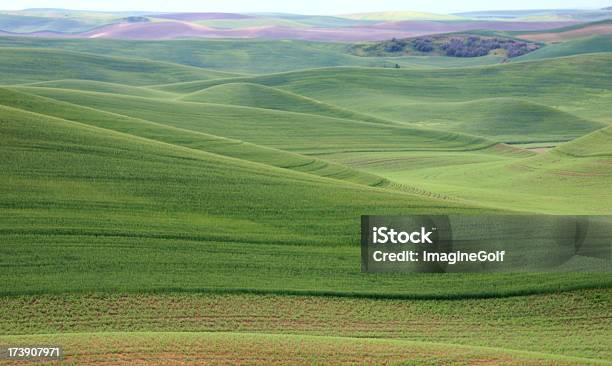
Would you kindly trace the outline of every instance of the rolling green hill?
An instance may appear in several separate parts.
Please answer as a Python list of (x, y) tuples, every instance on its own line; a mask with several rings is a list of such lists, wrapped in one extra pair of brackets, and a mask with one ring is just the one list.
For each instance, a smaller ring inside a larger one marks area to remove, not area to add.
[[(532, 360), (538, 364), (605, 364), (596, 361), (610, 359), (611, 350), (607, 346), (611, 293), (605, 289), (597, 289), (551, 294), (492, 299), (434, 300), (356, 299), (352, 298), (242, 294), (174, 293), (140, 294), (85, 294), (66, 297), (47, 295), (0, 298), (0, 306), (8, 311), (0, 313), (0, 342), (42, 343), (45, 338), (53, 337), (53, 344), (62, 343), (67, 354), (78, 359), (117, 357), (116, 347), (106, 348), (106, 337), (118, 337), (122, 342), (140, 339), (143, 335), (129, 333), (155, 331), (157, 336), (148, 333), (145, 337), (156, 343), (143, 347), (142, 353), (132, 347), (131, 358), (158, 357), (157, 353), (185, 343), (166, 333), (191, 334), (195, 340), (209, 332), (223, 336), (224, 332), (241, 332), (232, 336), (238, 343), (243, 335), (247, 340), (254, 334), (276, 334), (276, 342), (284, 342), (284, 336), (294, 340), (305, 334), (318, 337), (320, 346), (327, 350), (330, 342), (323, 337), (333, 335), (332, 349), (325, 352), (329, 362), (376, 360), (371, 354), (375, 349), (367, 349), (367, 354), (359, 354), (357, 359), (352, 358), (374, 339), (398, 339), (415, 342), (407, 353), (403, 348), (397, 356), (399, 361), (416, 358), (425, 363), (461, 363), (461, 359), (498, 361), (508, 365), (523, 365)], [(245, 353), (255, 352), (254, 357), (278, 357), (288, 352), (271, 344), (269, 350), (260, 343), (246, 350), (232, 351), (235, 347), (205, 348), (210, 340), (194, 348), (210, 353), (221, 352), (225, 360), (243, 360)], [(64, 332), (66, 323), (80, 335), (81, 341), (68, 342), (68, 336), (54, 334)], [(342, 341), (352, 342), (358, 338), (364, 341), (360, 348), (345, 352), (339, 346)], [(321, 356), (320, 348), (306, 352), (310, 360)], [(159, 343), (160, 337), (174, 341), (167, 345)], [(487, 349), (480, 347), (490, 347), (494, 355), (486, 356)], [(83, 339), (93, 340), (86, 348)], [(568, 328), (575, 329), (570, 336), (566, 335)], [(95, 332), (119, 332), (112, 335)], [(109, 307), (114, 311), (99, 312)], [(415, 355), (415, 345), (421, 350)], [(456, 350), (449, 354), (449, 347)], [(293, 353), (289, 357), (299, 357)]]
[(81, 18), (49, 17), (26, 15), (4, 14), (0, 13), (0, 30), (15, 33), (28, 33), (46, 31), (71, 33), (84, 32), (102, 25), (109, 24), (108, 20), (88, 18), (88, 19)]
[(561, 145), (545, 153), (528, 157), (517, 155), (504, 157), (500, 155), (482, 155), (478, 152), (455, 154), (440, 152), (405, 153), (397, 152), (361, 154), (357, 153), (325, 155), (321, 158), (339, 162), (357, 169), (382, 176), (393, 182), (407, 182), (428, 191), (479, 202), (490, 206), (512, 210), (524, 210), (557, 214), (598, 214), (609, 215), (612, 204), (612, 195), (607, 188), (612, 183), (610, 127)]
[[(586, 28), (590, 28), (594, 26), (601, 25), (608, 25), (612, 24), (612, 19), (601, 19), (603, 20), (594, 21), (580, 22), (580, 23), (552, 29), (546, 30), (545, 33), (561, 33), (578, 30), (582, 30)], [(537, 34), (544, 33), (543, 31), (539, 30), (535, 30), (533, 31), (516, 31), (511, 33), (518, 35), (524, 34), (522, 35)], [(608, 15), (612, 15), (612, 13), (608, 13)]]
[[(539, 366), (545, 364), (553, 364), (563, 366), (596, 365), (601, 363), (585, 357), (562, 356), (540, 352), (515, 351), (511, 349), (475, 346), (469, 346), (397, 339), (381, 339), (358, 337), (341, 337), (302, 335), (288, 335), (236, 332), (114, 332), (74, 334), (61, 334), (52, 336), (28, 335), (0, 337), (3, 342), (24, 343), (32, 343), (50, 341), (66, 345), (69, 359), (88, 364), (104, 362), (120, 363), (129, 362), (159, 363), (160, 359), (166, 359), (168, 353), (175, 353), (171, 361), (178, 363), (188, 363), (196, 359), (205, 360), (209, 363), (242, 363), (253, 360), (269, 360), (274, 364), (298, 363), (303, 364), (317, 363), (326, 364), (351, 364), (379, 360), (396, 363), (445, 364), (459, 364), (468, 359), (475, 362), (502, 362), (507, 365)], [(116, 343), (130, 349), (129, 354), (118, 354)]]
[[(383, 151), (394, 150), (409, 151), (432, 150), (479, 150), (495, 145), (495, 142), (479, 137), (454, 133), (435, 131), (405, 126), (350, 120), (316, 115), (246, 107), (175, 101), (155, 100), (146, 98), (57, 89), (29, 87), (19, 87), (18, 90), (101, 110), (160, 123), (179, 128), (215, 135), (288, 151), (305, 154), (313, 154), (350, 151)], [(230, 123), (234, 128), (228, 129)]]
[(267, 109), (272, 109), (300, 113), (307, 113), (339, 118), (343, 118), (387, 124), (392, 124), (390, 122), (364, 114), (354, 112), (340, 108), (289, 92), (257, 84), (245, 83), (229, 83), (215, 86), (182, 97), (181, 100), (189, 102), (200, 102), (243, 106)]
[[(612, 215), (612, 84), (612, 53), (602, 52), (477, 67), (481, 61), (430, 57), (397, 59), (402, 69), (382, 69), (383, 57), (370, 60), (346, 55), (346, 45), (308, 42), (201, 40), (147, 42), (0, 38), (0, 310), (0, 344), (59, 344), (66, 350), (61, 364), (203, 363), (202, 359), (241, 365), (255, 359), (257, 363), (356, 363), (558, 365), (609, 364), (612, 281), (603, 259), (578, 258), (594, 273), (360, 273), (360, 215), (543, 213)], [(587, 51), (595, 38), (571, 47)], [(274, 74), (238, 75), (232, 71)], [(333, 21), (310, 16), (306, 21)]]
[(298, 28), (312, 27), (325, 28), (348, 27), (372, 24), (373, 21), (349, 19), (341, 17), (309, 15), (275, 13), (257, 13), (257, 17), (242, 19), (219, 19), (198, 21), (197, 23), (217, 28), (225, 28), (236, 29), (250, 27), (276, 26)]
[[(351, 110), (371, 114), (372, 110), (393, 110), (416, 103), (446, 102), (463, 102), (494, 97), (513, 98), (537, 103), (571, 113), (579, 117), (605, 123), (612, 123), (610, 117), (612, 98), (609, 88), (608, 76), (612, 69), (612, 53), (598, 53), (551, 59), (458, 69), (424, 70), (353, 68), (330, 68), (273, 74), (260, 76), (198, 81), (160, 85), (156, 89), (169, 92), (186, 94), (224, 83), (249, 82), (282, 89)], [(393, 119), (390, 115), (381, 114), (377, 117)]]
[(93, 109), (51, 99), (23, 93), (8, 89), (0, 89), (0, 104), (23, 109), (33, 112), (116, 131), (203, 151), (302, 172), (362, 184), (374, 186), (383, 186), (389, 183), (380, 177), (351, 169), (345, 166), (314, 158), (244, 142), (162, 124)]
[[(142, 85), (193, 80), (198, 80), (233, 76), (232, 74), (207, 70), (199, 68), (154, 61), (138, 60), (81, 53), (77, 52), (43, 49), (10, 48), (0, 47), (0, 84), (8, 84), (47, 81), (63, 79), (79, 79), (121, 83), (132, 85)], [(44, 67), (40, 67), (40, 61), (44, 59)]]
[[(583, 119), (550, 107), (518, 99), (508, 98), (490, 98), (466, 102), (444, 103), (407, 103), (390, 106), (377, 107), (372, 105), (368, 113), (423, 128), (457, 132), (489, 137), (497, 141), (514, 143), (567, 141), (606, 126), (604, 124)], [(243, 83), (228, 83), (211, 87), (185, 96), (180, 100), (228, 104), (315, 114), (343, 118), (386, 123), (375, 118), (355, 113), (285, 91), (257, 84)]]
[(491, 296), (606, 284), (606, 276), (576, 274), (541, 276), (526, 275), (519, 277), (499, 274), (471, 276), (463, 275), (443, 276), (424, 283), (421, 276), (388, 275), (384, 283), (370, 281), (358, 272), (358, 222), (360, 213), (454, 212), (467, 210), (452, 203), (366, 187), (243, 161), (7, 107), (0, 107), (2, 111), (2, 192), (11, 192), (2, 195), (1, 234), (7, 256), (3, 257), (3, 265), (12, 269), (1, 273), (4, 294), (78, 291), (198, 289), (269, 291), (282, 293), (365, 294), (387, 293), (391, 296)]
[(49, 39), (18, 37), (0, 37), (0, 47), (42, 48), (64, 50), (111, 56), (154, 60), (229, 72), (252, 74), (280, 72), (294, 70), (324, 67), (345, 66), (393, 67), (397, 63), (406, 68), (462, 67), (500, 63), (504, 58), (495, 56), (474, 58), (431, 57), (393, 57), (389, 58), (359, 57), (347, 53), (347, 43), (324, 43), (287, 40), (283, 41), (261, 40), (185, 40), (159, 41), (135, 41), (92, 39)]
[(582, 38), (561, 43), (551, 44), (531, 53), (516, 58), (512, 61), (524, 61), (569, 56), (581, 54), (605, 52), (612, 52), (612, 37), (602, 35), (598, 36), (596, 35), (590, 37)]
[(590, 134), (562, 145), (557, 148), (557, 151), (575, 157), (604, 157), (612, 155), (612, 128), (608, 127), (609, 128), (602, 129)]
[(128, 95), (143, 97), (168, 99), (169, 98), (176, 98), (176, 94), (162, 92), (148, 88), (129, 86), (131, 85), (113, 83), (90, 80), (85, 80), (68, 79), (64, 80), (59, 80), (49, 81), (27, 84), (32, 86), (48, 88), (53, 88), (77, 90), (105, 93)]
[[(180, 287), (280, 288), (264, 278), (295, 276), (297, 283), (284, 288), (306, 289), (321, 280), (309, 275), (302, 278), (291, 263), (300, 262), (314, 272), (319, 268), (322, 276), (334, 266), (336, 255), (355, 256), (359, 212), (400, 212), (409, 208), (448, 209), (450, 203), (385, 191), (243, 161), (7, 107), (0, 107), (2, 123), (2, 190), (9, 193), (2, 195), (1, 233), (5, 251), (10, 252), (10, 271), (2, 272), (3, 294), (34, 291), (44, 282), (45, 291), (55, 291), (115, 288), (117, 278), (130, 279), (121, 285), (124, 290), (171, 287), (181, 283)], [(31, 266), (50, 256), (58, 259), (35, 274), (26, 274)], [(242, 266), (248, 262), (260, 275), (252, 276), (243, 271), (234, 272), (234, 266)], [(164, 251), (183, 248), (172, 255), (172, 262), (182, 261), (181, 267), (168, 263)], [(44, 247), (25, 245), (36, 237), (38, 243), (46, 243)], [(279, 257), (265, 265), (273, 251)], [(34, 257), (27, 254), (36, 249), (40, 256)], [(244, 251), (246, 243), (251, 243), (248, 256)], [(106, 268), (108, 275), (101, 275), (100, 268)], [(341, 279), (334, 275), (333, 284)], [(9, 280), (18, 275), (19, 281)]]
[(548, 142), (568, 141), (594, 131), (607, 125), (577, 117), (550, 107), (520, 99), (510, 98), (489, 98), (465, 102), (443, 103), (423, 103), (405, 104), (394, 107), (374, 108), (369, 112), (375, 115), (381, 115), (396, 121), (401, 121), (426, 128), (467, 133), (480, 136), (485, 136), (497, 141), (510, 143)]
[[(335, 100), (359, 109), (369, 108), (375, 103), (384, 103), (386, 97), (395, 100), (402, 98), (410, 100), (429, 101), (444, 99), (450, 101), (462, 101), (485, 98), (500, 95), (507, 97), (518, 97), (528, 95), (537, 100), (563, 101), (575, 99), (575, 88), (607, 91), (609, 86), (605, 77), (612, 66), (612, 52), (555, 59), (458, 69), (430, 70), (418, 70), (355, 68), (341, 67), (299, 71), (258, 76), (179, 83), (157, 86), (159, 90), (181, 93), (190, 93), (208, 87), (230, 82), (248, 82), (277, 87), (324, 101)], [(369, 98), (370, 102), (363, 103)]]

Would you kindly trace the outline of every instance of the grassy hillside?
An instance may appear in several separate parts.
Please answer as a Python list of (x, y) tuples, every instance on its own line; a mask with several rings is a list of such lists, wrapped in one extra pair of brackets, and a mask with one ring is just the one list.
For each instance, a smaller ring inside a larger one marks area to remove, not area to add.
[[(480, 137), (387, 124), (366, 122), (299, 113), (244, 107), (175, 101), (154, 100), (146, 98), (56, 89), (29, 87), (20, 87), (19, 90), (105, 111), (165, 124), (174, 127), (220, 136), (293, 152), (311, 154), (346, 151), (429, 150), (477, 150), (491, 146), (496, 143)], [(232, 129), (227, 128), (231, 123)]]
[[(303, 42), (196, 40), (144, 42), (0, 38), (0, 312), (0, 344), (59, 344), (67, 353), (61, 364), (200, 364), (206, 361), (235, 364), (338, 363), (561, 365), (609, 364), (612, 281), (604, 260), (581, 257), (576, 262), (594, 273), (403, 273), (361, 274), (360, 215), (540, 213), (612, 215), (612, 93), (609, 77), (612, 70), (612, 53), (604, 52), (478, 67), (470, 60), (428, 57), (396, 59), (401, 69), (384, 69), (346, 53), (346, 45)], [(296, 19), (276, 14), (278, 20), (334, 22), (329, 19)], [(274, 74), (240, 75), (211, 69)], [(369, 62), (396, 62), (377, 57)]]
[(408, 183), (425, 189), (429, 191), (475, 201), (495, 207), (518, 210), (525, 210), (558, 214), (611, 214), (612, 196), (607, 188), (612, 182), (610, 128), (606, 128), (560, 146), (543, 154), (530, 157), (503, 157), (489, 155), (485, 157), (474, 153), (453, 154), (443, 153), (397, 153), (363, 154), (358, 153), (329, 155), (322, 158), (340, 162), (358, 169), (385, 177), (393, 182)]
[(434, 57), (366, 58), (350, 55), (347, 51), (347, 45), (338, 43), (322, 43), (302, 41), (232, 40), (184, 40), (162, 41), (132, 41), (93, 39), (50, 39), (15, 37), (0, 37), (0, 47), (47, 48), (90, 53), (111, 56), (147, 59), (239, 73), (269, 73), (320, 67), (349, 66), (393, 67), (397, 62), (404, 67), (430, 68), (435, 67), (461, 67), (473, 65), (494, 64), (502, 61), (501, 57), (489, 57), (460, 59), (445, 57)]
[[(598, 35), (605, 35), (609, 36), (612, 32), (612, 19), (607, 19), (601, 21), (574, 25), (569, 27), (559, 28), (547, 31), (540, 31), (516, 33), (520, 38), (541, 42), (563, 42)], [(611, 15), (612, 15), (612, 12), (607, 12)]]
[[(581, 30), (593, 27), (599, 25), (605, 25), (612, 24), (612, 19), (602, 19), (604, 20), (583, 22), (576, 24), (572, 24), (565, 26), (557, 28), (546, 30), (546, 33), (562, 33), (570, 31)], [(523, 31), (511, 32), (518, 35), (522, 34), (526, 35), (533, 34), (539, 34), (544, 32), (539, 31)], [(607, 11), (608, 14), (612, 16), (612, 12)]]
[(612, 52), (612, 37), (602, 35), (598, 36), (594, 36), (548, 45), (532, 53), (518, 57), (513, 61), (524, 61), (569, 56), (589, 53), (608, 52)]
[[(524, 352), (502, 349), (445, 344), (416, 341), (357, 338), (344, 338), (323, 336), (260, 334), (218, 332), (214, 333), (179, 333), (135, 332), (133, 333), (98, 333), (77, 335), (71, 334), (50, 336), (23, 336), (1, 337), (1, 341), (17, 343), (53, 342), (67, 345), (68, 352), (67, 361), (89, 364), (104, 362), (111, 362), (117, 364), (139, 362), (159, 364), (160, 360), (167, 361), (169, 352), (175, 354), (168, 364), (204, 361), (214, 364), (248, 364), (254, 360), (271, 365), (283, 365), (289, 363), (308, 364), (312, 363), (333, 364), (349, 364), (365, 362), (377, 363), (381, 359), (397, 363), (416, 362), (427, 364), (458, 364), (468, 359), (474, 362), (493, 363), (502, 362), (506, 365), (525, 365), (530, 366), (550, 364), (561, 365), (596, 365), (601, 363), (587, 358), (558, 356), (534, 352)], [(115, 352), (118, 344), (131, 350), (126, 354)]]
[(280, 110), (292, 112), (314, 114), (332, 117), (350, 119), (389, 124), (390, 122), (364, 114), (357, 113), (289, 92), (257, 84), (247, 83), (229, 83), (215, 86), (181, 97), (180, 100), (190, 102), (200, 102), (243, 106), (259, 108)]
[[(326, 272), (336, 262), (330, 254), (355, 256), (357, 235), (359, 212), (397, 212), (413, 207), (449, 207), (449, 203), (379, 190), (237, 160), (6, 107), (2, 107), (2, 176), (3, 196), (2, 229), (4, 248), (10, 255), (3, 258), (12, 269), (2, 273), (3, 293), (17, 292), (109, 289), (117, 284), (117, 278), (129, 279), (120, 286), (125, 290), (175, 286), (200, 287), (259, 287), (275, 276), (288, 276), (298, 261), (315, 272), (317, 267)], [(47, 269), (28, 274), (30, 266), (47, 257), (59, 258)], [(259, 275), (251, 276), (227, 266), (228, 260), (237, 266), (250, 261)], [(317, 276), (300, 276), (294, 271), (298, 283), (285, 288), (306, 288)], [(182, 261), (184, 265), (162, 264), (169, 258), (162, 254), (167, 250), (174, 252), (171, 262)], [(272, 252), (280, 256), (268, 267), (264, 265)], [(36, 243), (46, 242), (45, 247), (27, 245), (37, 236)], [(259, 243), (247, 252), (243, 252), (245, 243)], [(321, 248), (302, 246), (309, 243), (330, 245)], [(42, 256), (32, 257), (27, 253), (37, 249)], [(98, 270), (104, 267), (109, 275), (101, 275)], [(40, 275), (47, 278), (42, 288)], [(346, 270), (337, 267), (338, 275)], [(277, 289), (279, 284), (268, 283)], [(334, 284), (341, 278), (334, 276)], [(75, 247), (78, 242), (87, 244)]]
[[(67, 323), (75, 331), (86, 333), (100, 331), (109, 332), (227, 332), (266, 333), (355, 338), (381, 338), (421, 342), (432, 347), (437, 343), (481, 347), (492, 347), (500, 354), (520, 350), (544, 353), (553, 360), (555, 356), (584, 357), (601, 360), (610, 359), (610, 350), (607, 346), (610, 309), (607, 305), (611, 295), (610, 291), (600, 289), (565, 293), (482, 300), (476, 299), (454, 300), (392, 300), (297, 296), (200, 294), (196, 293), (170, 294), (134, 294), (126, 297), (119, 294), (73, 295), (66, 297), (49, 295), (0, 298), (0, 305), (9, 312), (0, 314), (0, 334), (50, 334), (62, 331), (62, 325)], [(570, 337), (566, 333), (568, 328), (575, 329)], [(106, 313), (100, 309), (114, 309)]]
[(206, 20), (199, 21), (198, 23), (217, 28), (228, 28), (233, 29), (249, 27), (277, 26), (299, 28), (312, 27), (325, 28), (348, 27), (372, 24), (372, 21), (352, 19), (341, 17), (309, 15), (292, 14), (274, 13), (258, 13), (254, 17), (242, 19)]
[(54, 17), (49, 17), (26, 15), (4, 14), (0, 12), (0, 30), (15, 33), (28, 33), (46, 31), (72, 33), (83, 32), (108, 23), (109, 22), (102, 19)]
[(85, 107), (6, 89), (0, 89), (0, 104), (23, 109), (33, 112), (116, 131), (203, 151), (302, 172), (362, 184), (374, 186), (383, 186), (389, 184), (386, 180), (377, 176), (354, 170), (345, 166), (315, 158), (266, 147), (247, 143), (234, 139), (230, 139), (135, 118)]
[[(79, 79), (123, 83), (133, 85), (160, 84), (158, 83), (185, 81), (197, 79), (207, 79), (232, 76), (232, 74), (207, 70), (199, 68), (154, 61), (138, 60), (81, 53), (77, 52), (43, 49), (7, 48), (0, 46), (0, 84), (22, 83), (66, 79)], [(44, 68), (39, 64), (44, 59)]]
[(396, 110), (399, 106), (417, 103), (442, 102), (461, 102), (494, 97), (514, 98), (557, 108), (580, 117), (606, 123), (612, 123), (610, 116), (612, 101), (612, 94), (609, 89), (608, 76), (612, 69), (612, 53), (600, 53), (552, 59), (459, 69), (425, 70), (351, 68), (333, 68), (282, 73), (259, 76), (160, 85), (155, 89), (177, 93), (189, 93), (224, 83), (249, 82), (279, 88), (348, 109), (371, 114), (372, 109), (383, 110)]
[(492, 296), (554, 290), (607, 284), (607, 276), (574, 274), (541, 276), (529, 275), (514, 276), (497, 274), (437, 276), (424, 282), (425, 276), (386, 275), (373, 282), (359, 272), (358, 226), (359, 214), (466, 211), (453, 203), (386, 191), (255, 164), (16, 109), (2, 107), (2, 192), (11, 192), (2, 196), (2, 233), (5, 253), (2, 265), (12, 270), (1, 272), (3, 294), (108, 290), (131, 291), (174, 289), (192, 290), (200, 289), (268, 291), (287, 293), (347, 294), (351, 293), (441, 297)]
[(577, 117), (568, 113), (562, 112), (557, 109), (524, 100), (512, 98), (489, 98), (465, 102), (443, 103), (421, 103), (405, 104), (394, 107), (373, 108), (370, 113), (387, 117), (396, 121), (402, 121), (414, 125), (438, 130), (460, 132), (489, 137), (494, 140), (508, 143), (547, 142), (568, 141), (594, 131), (607, 125)]
[[(489, 137), (497, 141), (520, 143), (543, 141), (567, 141), (606, 126), (604, 124), (583, 119), (547, 106), (512, 98), (490, 98), (466, 102), (444, 103), (407, 103), (390, 106), (377, 107), (372, 105), (368, 113), (420, 127)], [(248, 106), (261, 108), (274, 109), (385, 123), (372, 117), (355, 113), (285, 91), (257, 84), (245, 83), (228, 83), (215, 86), (187, 95), (181, 99), (187, 101), (196, 101)]]
[(612, 155), (612, 128), (608, 127), (608, 128), (599, 130), (583, 137), (562, 145), (556, 149), (560, 152), (575, 157), (604, 157)]
[(66, 89), (88, 91), (104, 93), (118, 94), (152, 98), (160, 98), (165, 99), (172, 98), (176, 98), (176, 94), (162, 92), (148, 88), (140, 87), (136, 87), (124, 84), (113, 83), (91, 80), (86, 80), (67, 79), (63, 80), (58, 80), (41, 82), (28, 84), (29, 85), (38, 87)]
[[(612, 53), (592, 54), (564, 58), (472, 68), (440, 70), (419, 70), (352, 68), (331, 68), (299, 71), (258, 76), (209, 81), (180, 83), (157, 87), (161, 90), (180, 93), (189, 93), (208, 87), (224, 83), (242, 81), (283, 88), (300, 94), (314, 97), (320, 100), (338, 100), (357, 108), (365, 109), (376, 103), (385, 103), (385, 98), (431, 101), (443, 99), (450, 101), (462, 101), (499, 95), (506, 97), (528, 95), (540, 100), (568, 100), (576, 98), (574, 91), (578, 88), (585, 90), (590, 89), (607, 91), (609, 86), (605, 77), (612, 66)], [(364, 105), (364, 101), (373, 95), (377, 97)]]

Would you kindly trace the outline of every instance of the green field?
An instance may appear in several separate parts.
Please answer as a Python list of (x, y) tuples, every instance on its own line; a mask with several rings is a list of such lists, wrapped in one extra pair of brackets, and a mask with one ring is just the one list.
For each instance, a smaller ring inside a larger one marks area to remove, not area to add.
[(604, 52), (612, 52), (612, 38), (608, 35), (596, 35), (590, 37), (575, 39), (577, 40), (570, 40), (566, 42), (553, 44), (549, 45), (531, 53), (515, 58), (514, 61), (522, 61), (542, 59), (568, 56), (573, 55), (593, 53)]
[(315, 68), (341, 66), (386, 67), (390, 68), (398, 64), (406, 68), (430, 68), (465, 67), (500, 63), (504, 58), (494, 56), (471, 58), (460, 58), (435, 56), (427, 57), (358, 57), (349, 53), (347, 43), (330, 43), (287, 40), (278, 41), (262, 40), (189, 40), (155, 41), (140, 41), (89, 39), (47, 39), (20, 37), (0, 37), (0, 47), (39, 48), (120, 57), (145, 59), (206, 68), (200, 71), (215, 70), (236, 73), (250, 74), (279, 72)]
[[(346, 54), (346, 45), (295, 41), (162, 41), (60, 40), (0, 37), (0, 340), (0, 344), (60, 344), (66, 348), (65, 364), (196, 363), (205, 359), (217, 364), (351, 363), (553, 365), (612, 364), (612, 314), (610, 309), (612, 278), (609, 273), (367, 274), (360, 273), (360, 215), (540, 213), (559, 214), (612, 214), (612, 55), (603, 37), (544, 46), (528, 60), (499, 64), (500, 58), (456, 59), (445, 57), (360, 58)], [(401, 69), (382, 68), (384, 62), (401, 63)]]
[(48, 17), (35, 14), (31, 14), (27, 15), (23, 14), (0, 13), (0, 26), (3, 31), (7, 31), (15, 33), (30, 33), (40, 31), (66, 32), (73, 33), (86, 31), (112, 22), (112, 19), (94, 18), (85, 19), (77, 17)]
[[(128, 296), (116, 294), (20, 296), (0, 300), (4, 313), (0, 313), (1, 332), (10, 336), (0, 336), (2, 342), (38, 343), (51, 341), (64, 346), (69, 361), (113, 363), (125, 363), (136, 359), (166, 363), (191, 362), (204, 358), (214, 363), (256, 363), (260, 359), (277, 365), (290, 361), (302, 363), (352, 363), (359, 362), (378, 363), (382, 360), (413, 364), (453, 364), (478, 363), (534, 365), (604, 365), (610, 358), (608, 322), (600, 321), (610, 315), (608, 290), (590, 290), (550, 295), (536, 295), (503, 299), (450, 301), (329, 298), (306, 296), (194, 294), (143, 294)], [(568, 337), (568, 329), (577, 329)]]

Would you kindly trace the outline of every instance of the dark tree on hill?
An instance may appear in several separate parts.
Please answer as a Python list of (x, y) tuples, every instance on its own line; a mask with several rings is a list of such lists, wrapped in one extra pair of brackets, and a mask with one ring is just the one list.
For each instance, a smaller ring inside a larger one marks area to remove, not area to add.
[(434, 47), (432, 43), (432, 40), (428, 38), (418, 38), (413, 41), (413, 48), (418, 51), (421, 52), (430, 52), (434, 50)]
[(482, 38), (471, 36), (466, 38), (453, 38), (449, 40), (440, 47), (447, 56), (460, 57), (476, 57), (488, 55), (490, 51), (498, 49), (506, 49), (509, 57), (516, 57), (527, 53), (537, 48), (536, 45), (509, 39), (489, 38)]
[(399, 40), (395, 38), (394, 38), (386, 44), (385, 50), (388, 52), (395, 53), (404, 51), (405, 48), (407, 44), (405, 40)]

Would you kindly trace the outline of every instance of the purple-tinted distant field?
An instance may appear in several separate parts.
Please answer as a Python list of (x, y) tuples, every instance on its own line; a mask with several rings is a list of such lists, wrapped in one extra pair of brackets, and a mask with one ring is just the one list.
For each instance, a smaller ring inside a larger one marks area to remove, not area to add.
[(256, 18), (256, 16), (228, 13), (172, 13), (153, 16), (166, 20), (158, 22), (129, 23), (125, 22), (112, 24), (82, 33), (52, 33), (46, 32), (22, 34), (28, 36), (82, 38), (102, 38), (148, 40), (159, 40), (185, 38), (245, 38), (286, 39), (340, 42), (380, 41), (395, 38), (405, 38), (433, 34), (485, 29), (504, 31), (529, 31), (553, 29), (577, 23), (575, 22), (530, 22), (476, 21), (408, 21), (386, 22), (340, 27), (293, 27), (274, 24), (260, 26), (224, 29), (197, 24), (196, 21), (217, 19), (234, 20)]
[(166, 22), (140, 23), (129, 23), (115, 24), (78, 35), (79, 37), (92, 38), (106, 38), (144, 40), (185, 38), (253, 38), (276, 39), (288, 39), (322, 41), (337, 41), (341, 42), (386, 40), (395, 37), (408, 37), (433, 33), (425, 31), (382, 29), (367, 27), (328, 28), (298, 28), (278, 26), (269, 26), (234, 29), (219, 29), (206, 26), (177, 21), (170, 21)]
[(486, 30), (509, 31), (523, 31), (544, 30), (564, 27), (569, 25), (578, 24), (579, 22), (566, 21), (546, 22), (517, 22), (509, 21), (505, 22), (501, 21), (459, 21), (447, 22), (425, 21), (400, 21), (396, 22), (386, 22), (377, 24), (371, 27), (379, 29), (389, 29), (410, 31), (417, 32), (434, 32), (438, 33), (447, 32), (454, 32), (472, 30)]
[(170, 14), (154, 15), (155, 18), (167, 19), (185, 21), (215, 20), (224, 20), (247, 19), (254, 18), (251, 16), (233, 13), (168, 13)]

